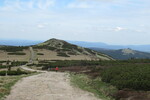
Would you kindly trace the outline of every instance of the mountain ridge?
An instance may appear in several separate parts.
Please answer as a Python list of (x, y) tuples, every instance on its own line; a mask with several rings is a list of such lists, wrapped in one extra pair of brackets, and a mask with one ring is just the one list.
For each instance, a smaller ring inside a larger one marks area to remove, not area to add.
[(150, 59), (150, 53), (140, 51), (129, 49), (131, 48), (122, 49), (114, 50), (108, 49), (94, 48), (90, 48), (99, 52), (101, 52), (110, 56), (114, 58), (115, 59), (121, 60), (132, 59), (148, 59), (146, 58)]
[(130, 48), (134, 50), (142, 51), (146, 52), (150, 52), (150, 44), (144, 45), (112, 45), (100, 42), (91, 42), (77, 41), (67, 41), (70, 43), (84, 47), (89, 48), (98, 48), (111, 49), (115, 50), (122, 49)]

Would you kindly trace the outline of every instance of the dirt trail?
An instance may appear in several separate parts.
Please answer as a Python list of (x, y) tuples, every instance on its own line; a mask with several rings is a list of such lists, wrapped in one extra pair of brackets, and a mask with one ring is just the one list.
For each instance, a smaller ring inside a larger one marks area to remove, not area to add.
[(24, 78), (17, 83), (12, 89), (11, 94), (8, 96), (7, 96), (5, 100), (101, 100), (99, 99), (98, 99), (92, 94), (84, 91), (80, 89), (74, 87), (70, 85), (70, 82), (69, 75), (65, 73), (63, 73), (57, 72), (59, 73), (53, 72), (45, 72), (47, 73), (43, 73), (36, 75)]
[(26, 71), (35, 72), (46, 72), (48, 71), (36, 70), (30, 68), (26, 66), (28, 65), (23, 65), (21, 66), (20, 67), (20, 68), (26, 70)]
[(36, 55), (32, 47), (29, 47), (30, 51), (30, 61), (29, 59), (30, 63), (33, 63), (35, 61), (36, 57)]

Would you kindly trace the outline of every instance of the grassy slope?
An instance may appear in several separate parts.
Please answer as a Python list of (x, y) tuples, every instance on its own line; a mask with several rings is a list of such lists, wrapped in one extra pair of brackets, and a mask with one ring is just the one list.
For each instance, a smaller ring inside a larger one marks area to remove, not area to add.
[[(55, 39), (51, 39), (43, 43), (41, 43), (37, 45), (33, 46), (34, 48), (38, 49), (42, 48), (41, 49), (45, 48), (43, 49), (53, 50), (51, 51), (56, 51), (58, 54), (57, 56), (69, 57), (70, 55), (70, 53), (74, 55), (86, 55), (95, 59), (99, 59), (97, 58), (104, 60), (112, 60), (112, 58), (104, 54), (99, 53), (90, 49), (85, 48), (77, 46), (78, 45), (74, 45), (62, 40)], [(59, 53), (64, 53), (63, 55), (61, 54), (60, 56)]]
[(110, 95), (117, 91), (118, 90), (114, 87), (101, 81), (101, 80), (100, 78), (92, 79), (87, 76), (88, 75), (80, 74), (75, 74), (77, 75), (72, 74), (70, 75), (71, 77), (71, 83), (77, 87), (81, 88), (82, 89), (95, 94), (95, 96), (96, 96), (104, 100), (115, 100), (107, 95)]

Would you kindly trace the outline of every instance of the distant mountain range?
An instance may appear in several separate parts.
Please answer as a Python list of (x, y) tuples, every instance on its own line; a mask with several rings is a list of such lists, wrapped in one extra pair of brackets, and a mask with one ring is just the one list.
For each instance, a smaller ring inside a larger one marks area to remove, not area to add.
[(114, 50), (123, 49), (130, 48), (134, 50), (142, 51), (146, 52), (150, 52), (150, 45), (111, 45), (99, 42), (90, 42), (76, 41), (67, 41), (70, 43), (84, 47), (89, 48), (101, 48), (99, 49), (103, 48), (106, 49), (110, 49)]
[(147, 58), (150, 59), (150, 53), (144, 52), (139, 51), (130, 49), (129, 48), (125, 49), (113, 50), (104, 49), (96, 48), (90, 48), (92, 49), (99, 52), (103, 53), (110, 56), (115, 59), (125, 60), (128, 59), (133, 59), (131, 58), (136, 59), (143, 59)]
[(40, 41), (28, 40), (13, 40), (7, 39), (9, 40), (5, 39), (0, 39), (0, 45), (4, 45), (15, 46), (24, 46), (35, 45), (42, 42), (44, 41)]

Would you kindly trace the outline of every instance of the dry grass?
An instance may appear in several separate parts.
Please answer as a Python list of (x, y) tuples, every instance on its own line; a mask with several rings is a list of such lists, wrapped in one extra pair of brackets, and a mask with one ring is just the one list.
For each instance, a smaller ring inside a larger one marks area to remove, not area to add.
[[(71, 56), (69, 57), (56, 56), (58, 55), (56, 51), (54, 51), (43, 49), (34, 49), (34, 59), (37, 60), (35, 59), (42, 60), (96, 60), (96, 56), (87, 55), (83, 54), (73, 55), (69, 55), (67, 52), (67, 55)], [(11, 61), (15, 60), (16, 62), (16, 60), (19, 61), (29, 61), (30, 57), (31, 53), (30, 55), (30, 50), (28, 49), (24, 50), (23, 49), (23, 53), (26, 53), (26, 55), (8, 55), (8, 52), (3, 52), (5, 51), (0, 50), (0, 61), (10, 60)], [(100, 56), (97, 57), (100, 58), (104, 60), (110, 60), (106, 57)], [(39, 53), (40, 53), (44, 55), (36, 55)]]
[(71, 57), (63, 57), (57, 56), (57, 52), (43, 49), (39, 49), (35, 51), (37, 51), (37, 53), (41, 53), (45, 55), (37, 55), (37, 58), (40, 60), (92, 60), (92, 57), (85, 55), (68, 55)]
[[(40, 60), (92, 60), (92, 57), (85, 55), (68, 55), (71, 57), (63, 57), (57, 56), (57, 52), (44, 49), (37, 49), (36, 51), (35, 49), (35, 54), (38, 53), (42, 53), (45, 55), (35, 55), (36, 58), (34, 59), (38, 58)], [(30, 52), (31, 51), (27, 50), (22, 51), (27, 54), (25, 55), (6, 55), (8, 54), (3, 51), (0, 51), (0, 61), (7, 60), (14, 61), (12, 60), (23, 61), (29, 61), (30, 56)]]
[(10, 55), (6, 54), (9, 52), (5, 52), (1, 50), (0, 51), (0, 61), (10, 60), (11, 61), (15, 60), (20, 61), (28, 61), (30, 57), (30, 52), (27, 48), (27, 50), (23, 50), (23, 53), (26, 53), (26, 55)]

